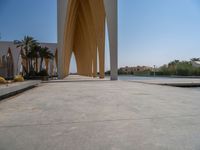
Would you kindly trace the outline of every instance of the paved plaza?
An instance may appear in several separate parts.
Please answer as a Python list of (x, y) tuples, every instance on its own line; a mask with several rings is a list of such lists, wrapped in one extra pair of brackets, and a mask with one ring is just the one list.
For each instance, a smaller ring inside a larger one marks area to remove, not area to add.
[(196, 88), (182, 88), (166, 86), (154, 85), (125, 81), (89, 80), (82, 80), (78, 82), (72, 81), (46, 83), (40, 84), (40, 86), (0, 102), (0, 150), (200, 150), (200, 89)]

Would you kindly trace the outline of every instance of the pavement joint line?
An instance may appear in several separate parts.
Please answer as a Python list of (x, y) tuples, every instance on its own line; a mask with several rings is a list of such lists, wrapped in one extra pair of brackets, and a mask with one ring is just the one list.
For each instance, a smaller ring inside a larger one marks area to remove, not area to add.
[(128, 121), (138, 121), (147, 120), (160, 119), (164, 119), (181, 118), (187, 118), (199, 116), (199, 114), (193, 114), (191, 115), (174, 116), (153, 117), (139, 118), (135, 118), (119, 119), (115, 119), (99, 120), (83, 121), (79, 121), (63, 122), (57, 122), (36, 124), (32, 124), (16, 125), (7, 125), (1, 126), (0, 124), (0, 128), (10, 128), (25, 127), (42, 126), (51, 126), (62, 125), (66, 124), (64, 125), (79, 124), (87, 124), (91, 123), (89, 124), (102, 123), (111, 122)]

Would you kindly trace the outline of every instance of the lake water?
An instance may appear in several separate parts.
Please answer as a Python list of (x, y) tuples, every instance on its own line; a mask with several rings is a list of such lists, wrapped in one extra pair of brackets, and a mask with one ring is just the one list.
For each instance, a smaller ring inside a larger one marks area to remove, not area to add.
[[(147, 80), (145, 81), (150, 80), (164, 80), (179, 79), (183, 79), (187, 80), (187, 78), (180, 78), (170, 77), (146, 77), (138, 76), (124, 75), (119, 75), (118, 78), (119, 80), (126, 81), (133, 81), (134, 80), (135, 81), (140, 80), (141, 81), (142, 80), (144, 81)], [(196, 91), (200, 91), (200, 87), (191, 87), (189, 88)], [(107, 76), (106, 78), (111, 78)], [(190, 78), (188, 78), (188, 79), (192, 79)]]
[[(119, 75), (118, 78), (120, 80), (126, 81), (137, 80), (154, 80), (169, 79), (173, 79), (170, 77), (146, 77), (138, 76), (124, 75)], [(106, 78), (110, 78), (108, 75)]]
[(168, 79), (172, 79), (168, 77), (149, 77), (135, 76), (119, 76), (119, 80), (126, 80), (124, 81), (133, 80), (155, 80)]

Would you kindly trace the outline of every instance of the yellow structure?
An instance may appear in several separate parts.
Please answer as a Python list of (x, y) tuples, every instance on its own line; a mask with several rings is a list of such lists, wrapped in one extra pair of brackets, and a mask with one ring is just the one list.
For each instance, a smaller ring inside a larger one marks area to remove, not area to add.
[[(106, 20), (108, 25), (110, 48), (111, 74), (111, 79), (117, 79), (117, 0), (58, 0), (58, 73), (60, 78), (63, 78), (69, 74), (69, 70), (71, 57), (73, 52), (75, 57), (77, 66), (77, 73), (80, 75), (95, 77), (97, 76), (97, 68), (99, 68), (99, 77), (104, 79), (105, 65), (105, 38)], [(96, 66), (99, 65), (99, 67)]]

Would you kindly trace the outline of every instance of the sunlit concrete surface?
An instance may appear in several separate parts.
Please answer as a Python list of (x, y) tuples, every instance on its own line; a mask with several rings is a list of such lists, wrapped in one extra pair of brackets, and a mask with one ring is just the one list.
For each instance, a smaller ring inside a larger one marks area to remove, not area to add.
[(80, 82), (63, 82), (47, 83), (9, 99), (0, 102), (0, 150), (200, 150), (200, 89), (196, 88), (182, 88), (154, 85), (124, 81), (92, 81), (89, 80)]

